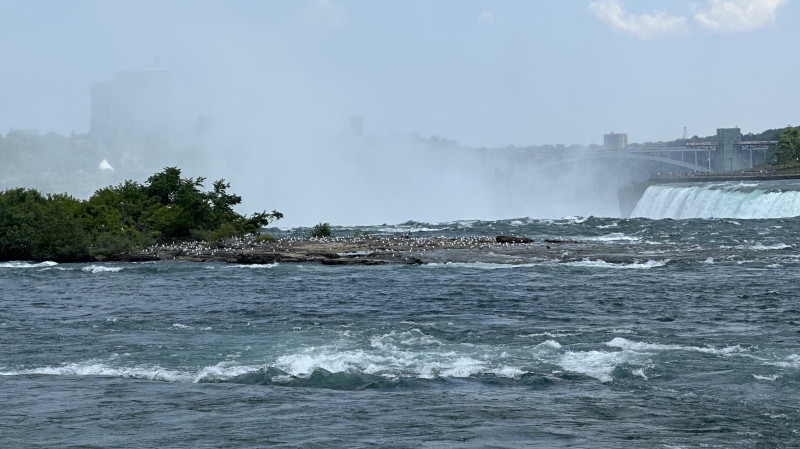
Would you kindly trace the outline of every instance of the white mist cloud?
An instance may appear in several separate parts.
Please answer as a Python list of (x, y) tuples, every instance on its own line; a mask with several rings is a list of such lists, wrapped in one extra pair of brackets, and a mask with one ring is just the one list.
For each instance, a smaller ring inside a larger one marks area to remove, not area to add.
[(714, 32), (739, 32), (748, 31), (759, 28), (775, 20), (777, 9), (788, 3), (788, 0), (710, 0), (707, 8), (695, 14), (694, 19), (702, 28)]
[(681, 34), (686, 32), (686, 18), (679, 16), (671, 16), (662, 11), (657, 11), (652, 14), (628, 14), (619, 0), (599, 0), (589, 3), (589, 11), (613, 28), (640, 38), (648, 38), (664, 34)]

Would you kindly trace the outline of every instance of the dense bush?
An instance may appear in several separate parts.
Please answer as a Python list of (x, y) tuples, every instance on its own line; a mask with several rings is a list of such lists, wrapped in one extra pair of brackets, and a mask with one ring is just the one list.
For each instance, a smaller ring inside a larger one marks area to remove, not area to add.
[(319, 223), (313, 227), (311, 231), (311, 237), (318, 238), (327, 237), (331, 237), (331, 229), (329, 223)]
[(162, 172), (151, 176), (144, 185), (131, 181), (98, 190), (92, 197), (84, 201), (65, 195), (43, 195), (36, 190), (20, 188), (0, 192), (0, 260), (48, 259), (61, 260), (85, 260), (98, 255), (111, 255), (123, 253), (154, 243), (193, 239), (213, 241), (224, 238), (258, 233), (260, 228), (284, 216), (278, 211), (255, 213), (248, 218), (235, 212), (232, 208), (241, 202), (241, 197), (227, 192), (230, 184), (222, 180), (214, 181), (212, 191), (202, 192), (204, 178), (181, 178), (179, 168), (169, 167)]

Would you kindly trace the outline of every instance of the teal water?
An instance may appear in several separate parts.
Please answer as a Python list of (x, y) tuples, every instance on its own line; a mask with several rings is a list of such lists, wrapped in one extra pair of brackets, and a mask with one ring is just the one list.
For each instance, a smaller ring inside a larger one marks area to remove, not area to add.
[[(494, 257), (490, 248), (477, 248), (453, 264), (430, 254), (427, 265), (361, 267), (282, 264), (259, 266), (195, 263), (65, 264), (16, 262), (0, 263), (0, 447), (438, 447), (689, 447), (800, 447), (800, 265), (799, 218), (658, 220), (644, 219), (573, 218), (558, 220), (471, 221), (334, 228), (335, 236), (367, 231), (375, 235), (456, 236), (513, 234), (542, 239), (572, 239), (592, 243), (592, 257), (539, 259)], [(279, 235), (300, 235), (307, 230), (288, 230)]]

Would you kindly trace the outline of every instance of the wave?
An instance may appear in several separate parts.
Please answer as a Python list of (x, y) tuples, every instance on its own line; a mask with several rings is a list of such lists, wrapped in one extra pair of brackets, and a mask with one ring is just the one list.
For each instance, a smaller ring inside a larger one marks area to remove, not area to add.
[(642, 238), (631, 236), (626, 235), (623, 233), (613, 233), (607, 235), (592, 237), (587, 237), (584, 239), (588, 241), (611, 242), (620, 242), (620, 241), (629, 243), (634, 242), (640, 242)]
[(12, 268), (16, 269), (29, 268), (46, 268), (53, 267), (58, 265), (58, 263), (51, 261), (46, 261), (38, 263), (34, 263), (22, 261), (12, 261), (8, 262), (4, 262), (0, 263), (0, 268)]
[(614, 263), (601, 260), (593, 260), (585, 259), (581, 261), (565, 262), (564, 265), (576, 267), (595, 268), (624, 269), (649, 269), (662, 267), (668, 264), (670, 260), (650, 260), (643, 262), (621, 263)]
[(264, 264), (238, 264), (234, 266), (237, 268), (244, 268), (253, 270), (270, 269), (275, 268), (279, 266), (279, 263), (275, 262), (276, 263)]
[[(342, 347), (342, 343), (301, 349), (267, 358), (267, 363), (254, 361), (264, 357), (256, 357), (249, 362), (231, 359), (199, 367), (166, 367), (156, 363), (130, 363), (125, 357), (115, 356), (102, 360), (96, 359), (54, 366), (9, 369), (0, 366), (0, 376), (32, 375), (117, 377), (181, 383), (229, 383), (350, 390), (418, 387), (445, 382), (463, 382), (526, 384), (546, 379), (550, 381), (598, 381), (604, 383), (636, 379), (640, 381), (659, 376), (663, 368), (664, 352), (685, 351), (700, 353), (716, 357), (744, 357), (760, 361), (765, 366), (794, 370), (800, 368), (800, 356), (793, 353), (783, 355), (759, 352), (757, 348), (744, 348), (738, 345), (718, 347), (640, 342), (618, 337), (593, 348), (582, 349), (585, 345), (564, 345), (552, 337), (521, 347), (448, 343), (416, 330), (396, 332), (370, 337), (369, 347)], [(765, 372), (758, 375), (773, 376), (782, 372)]]
[(477, 262), (446, 262), (444, 263), (428, 263), (422, 266), (425, 268), (430, 268), (434, 269), (439, 268), (469, 268), (483, 270), (490, 270), (507, 269), (533, 267), (539, 266), (542, 264), (532, 263), (499, 263)]
[(743, 184), (710, 184), (706, 185), (661, 185), (649, 186), (637, 203), (631, 215), (632, 217), (656, 219), (725, 218), (754, 219), (779, 218), (800, 216), (800, 191), (772, 189), (765, 186), (758, 186)]
[(719, 355), (730, 355), (736, 353), (742, 353), (748, 351), (738, 345), (724, 347), (720, 349), (709, 347), (698, 347), (678, 345), (671, 345), (637, 342), (620, 337), (616, 337), (605, 345), (618, 348), (625, 350), (641, 352), (656, 351), (691, 351)]
[(100, 265), (90, 265), (82, 268), (82, 271), (93, 273), (112, 272), (117, 272), (121, 271), (124, 267), (112, 267)]

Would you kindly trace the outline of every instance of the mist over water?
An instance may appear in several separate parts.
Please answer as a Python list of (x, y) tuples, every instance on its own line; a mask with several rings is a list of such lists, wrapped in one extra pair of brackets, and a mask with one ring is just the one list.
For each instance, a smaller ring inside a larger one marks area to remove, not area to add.
[(345, 225), (362, 224), (398, 223), (410, 220), (433, 222), (461, 219), (489, 219), (523, 217), (554, 218), (573, 215), (619, 216), (615, 183), (605, 183), (593, 173), (581, 173), (568, 166), (554, 172), (538, 171), (534, 161), (516, 162), (502, 155), (493, 155), (490, 150), (478, 151), (460, 147), (454, 142), (436, 146), (433, 140), (409, 134), (384, 137), (339, 135), (329, 139), (302, 139), (273, 144), (287, 151), (263, 152), (251, 151), (224, 161), (232, 171), (231, 180), (244, 197), (243, 210), (277, 208), (287, 216), (278, 226), (307, 225), (322, 221)]

